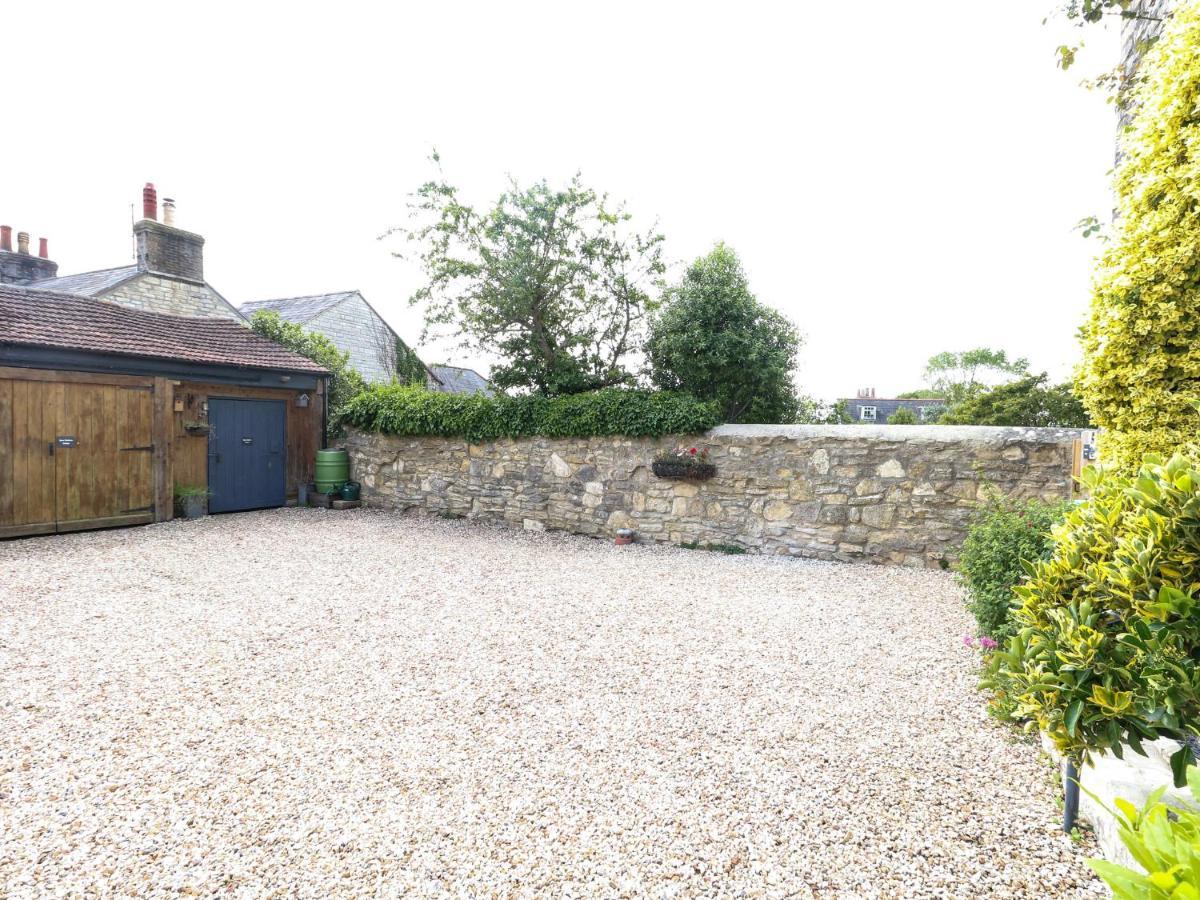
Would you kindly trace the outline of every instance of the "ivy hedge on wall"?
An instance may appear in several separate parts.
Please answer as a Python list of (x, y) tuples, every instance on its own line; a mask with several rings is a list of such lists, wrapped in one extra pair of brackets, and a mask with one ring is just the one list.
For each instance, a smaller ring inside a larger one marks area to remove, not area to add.
[(716, 404), (706, 403), (684, 394), (613, 388), (550, 399), (537, 395), (488, 397), (480, 394), (471, 395), (430, 392), (418, 386), (391, 385), (371, 387), (351, 400), (344, 410), (343, 422), (368, 431), (396, 435), (460, 437), (476, 443), (499, 439), (537, 436), (550, 437), (579, 437), (606, 436), (655, 437), (668, 434), (699, 434), (721, 423)]
[(1078, 392), (1096, 424), (1102, 428), (1101, 457), (1127, 472), (1136, 471), (1145, 452), (1169, 454), (1178, 446), (1196, 439), (1196, 418), (1189, 401), (1200, 395), (1200, 150), (1200, 5), (1186, 4), (1177, 8), (1163, 35), (1143, 60), (1135, 93), (1136, 116), (1121, 142), (1123, 157), (1116, 174), (1118, 213), (1114, 237), (1103, 257), (1095, 285), (1091, 316), (1082, 331), (1085, 359), (1077, 379)]

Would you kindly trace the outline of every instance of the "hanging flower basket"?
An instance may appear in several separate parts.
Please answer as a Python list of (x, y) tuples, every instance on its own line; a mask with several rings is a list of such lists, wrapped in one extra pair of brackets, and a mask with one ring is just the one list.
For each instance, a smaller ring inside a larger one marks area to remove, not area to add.
[(710, 463), (707, 449), (699, 449), (695, 447), (680, 447), (655, 459), (652, 463), (652, 470), (657, 477), (666, 478), (698, 480), (706, 480), (714, 477), (717, 471), (715, 465)]
[(208, 423), (200, 422), (191, 421), (183, 423), (184, 432), (190, 435), (207, 435), (211, 432), (211, 427)]
[(651, 466), (655, 475), (661, 478), (704, 480), (714, 477), (716, 473), (716, 466), (708, 463), (688, 464), (666, 461), (654, 461)]

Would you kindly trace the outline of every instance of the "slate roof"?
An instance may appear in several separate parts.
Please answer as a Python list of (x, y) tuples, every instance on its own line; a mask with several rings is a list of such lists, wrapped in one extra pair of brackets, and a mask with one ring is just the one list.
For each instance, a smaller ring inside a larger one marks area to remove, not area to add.
[(180, 317), (131, 309), (109, 302), (76, 295), (0, 284), (0, 344), (13, 344), (125, 356), (173, 360), (197, 364), (221, 365), (278, 371), (328, 374), (321, 366), (273, 342), (259, 336), (240, 323), (228, 319)]
[(345, 291), (333, 293), (287, 298), (282, 298), (243, 302), (239, 308), (248, 317), (259, 310), (277, 311), (282, 319), (299, 324), (304, 324), (334, 306), (357, 293), (357, 291)]
[(485, 378), (472, 369), (445, 365), (432, 365), (428, 367), (444, 386), (444, 392), (451, 393), (466, 394), (483, 393), (489, 396), (494, 396), (494, 392)]
[(36, 282), (28, 286), (41, 290), (56, 291), (87, 296), (95, 296), (121, 284), (137, 275), (139, 271), (136, 265), (120, 267), (57, 277)]

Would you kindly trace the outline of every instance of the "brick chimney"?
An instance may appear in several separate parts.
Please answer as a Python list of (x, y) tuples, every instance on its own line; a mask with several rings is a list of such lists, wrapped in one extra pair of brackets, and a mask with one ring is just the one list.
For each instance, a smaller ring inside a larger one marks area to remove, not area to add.
[(204, 283), (202, 253), (204, 241), (202, 236), (174, 227), (175, 204), (173, 200), (164, 199), (163, 222), (157, 222), (157, 193), (153, 184), (147, 183), (143, 191), (143, 218), (133, 226), (137, 249), (136, 256), (138, 269), (197, 283)]
[(17, 236), (17, 251), (12, 250), (12, 227), (7, 225), (0, 225), (0, 283), (24, 285), (55, 277), (59, 266), (48, 258), (48, 244), (45, 238), (39, 240), (39, 255), (35, 256), (29, 252), (30, 237), (28, 232), (19, 232)]

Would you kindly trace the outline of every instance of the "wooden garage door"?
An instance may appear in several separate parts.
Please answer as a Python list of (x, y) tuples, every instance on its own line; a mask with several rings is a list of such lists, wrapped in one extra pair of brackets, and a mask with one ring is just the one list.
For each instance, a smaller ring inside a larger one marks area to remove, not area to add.
[(151, 387), (6, 379), (0, 379), (0, 537), (128, 524), (153, 521), (152, 391)]

